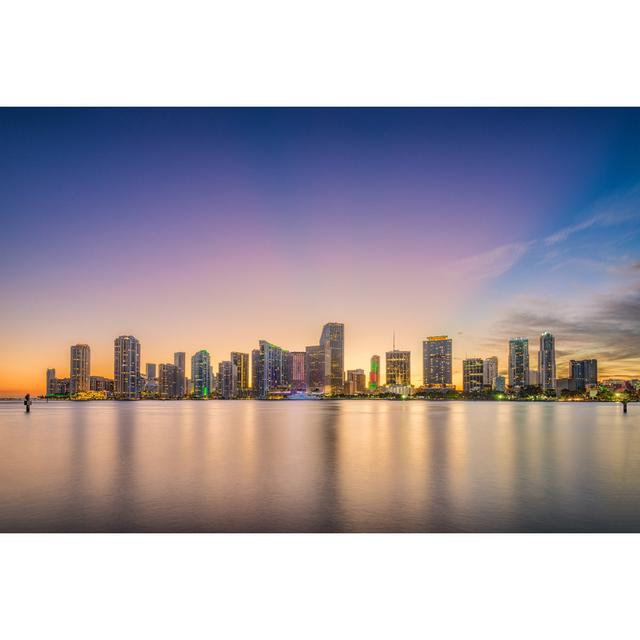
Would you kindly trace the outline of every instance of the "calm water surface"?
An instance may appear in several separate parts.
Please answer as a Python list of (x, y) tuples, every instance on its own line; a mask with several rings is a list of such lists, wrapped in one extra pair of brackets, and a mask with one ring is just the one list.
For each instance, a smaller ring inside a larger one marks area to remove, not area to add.
[(640, 406), (631, 404), (627, 416), (614, 404), (345, 401), (297, 402), (146, 402), (35, 403), (29, 416), (18, 403), (0, 403), (0, 530), (68, 532), (391, 532), (640, 531)]

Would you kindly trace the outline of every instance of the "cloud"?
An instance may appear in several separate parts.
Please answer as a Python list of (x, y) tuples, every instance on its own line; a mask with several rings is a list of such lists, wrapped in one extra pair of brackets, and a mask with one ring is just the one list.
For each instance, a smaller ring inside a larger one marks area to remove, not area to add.
[(489, 348), (503, 347), (511, 335), (524, 335), (534, 339), (530, 346), (537, 351), (535, 339), (543, 330), (548, 330), (555, 335), (559, 360), (564, 359), (564, 365), (571, 358), (596, 357), (606, 375), (621, 375), (640, 378), (640, 281), (629, 289), (610, 294), (596, 296), (571, 314), (551, 302), (534, 308), (511, 309), (505, 313), (501, 319), (494, 324), (492, 338), (487, 341), (485, 346)]
[(497, 277), (505, 273), (513, 267), (525, 254), (529, 249), (533, 242), (509, 243), (482, 253), (466, 257), (459, 260), (451, 267), (456, 275), (467, 279), (478, 280), (482, 280)]

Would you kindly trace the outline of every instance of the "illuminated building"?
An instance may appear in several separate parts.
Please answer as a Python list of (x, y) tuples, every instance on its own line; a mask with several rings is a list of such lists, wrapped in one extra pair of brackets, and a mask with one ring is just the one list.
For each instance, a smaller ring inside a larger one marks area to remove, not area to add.
[(53, 368), (48, 368), (46, 372), (46, 395), (56, 395), (56, 370)]
[(366, 393), (367, 388), (366, 381), (366, 375), (364, 369), (348, 370), (347, 373), (344, 389), (344, 393), (347, 395), (357, 395)]
[(212, 390), (212, 375), (210, 353), (206, 350), (200, 350), (193, 355), (191, 359), (191, 379), (193, 387), (193, 396), (197, 398), (208, 398)]
[(185, 396), (186, 392), (186, 356), (185, 352), (174, 352), (174, 365), (177, 370), (176, 377), (176, 391), (175, 393), (176, 397), (181, 398)]
[(284, 356), (286, 351), (279, 347), (264, 340), (259, 340), (259, 349), (254, 350), (254, 365), (256, 369), (254, 378), (255, 382), (254, 393), (258, 399), (267, 399), (271, 391), (281, 390), (284, 385)]
[(329, 380), (330, 374), (330, 354), (328, 345), (313, 345), (306, 347), (305, 356), (305, 364), (306, 386), (308, 393), (321, 394), (330, 394)]
[(304, 391), (306, 388), (305, 366), (306, 352), (302, 351), (295, 351), (286, 353), (285, 364), (285, 384), (293, 391)]
[(508, 361), (509, 383), (510, 387), (524, 387), (529, 386), (529, 359), (528, 338), (520, 337), (516, 337), (509, 340), (509, 357)]
[(575, 389), (583, 391), (588, 387), (597, 385), (598, 381), (597, 366), (597, 359), (587, 359), (585, 360), (570, 360), (570, 378), (574, 381)]
[(70, 347), (70, 394), (73, 395), (82, 392), (86, 392), (90, 390), (90, 349), (88, 345), (84, 344), (77, 344)]
[(463, 360), (463, 387), (464, 393), (472, 393), (482, 390), (484, 382), (484, 372), (483, 359), (475, 357), (473, 358), (468, 358)]
[(372, 355), (370, 362), (369, 387), (370, 392), (375, 392), (379, 389), (380, 385), (380, 355)]
[(555, 345), (555, 339), (553, 335), (548, 332), (543, 332), (540, 337), (540, 343), (538, 357), (538, 385), (545, 391), (555, 390), (556, 386), (556, 368)]
[(320, 339), (320, 346), (327, 348), (329, 360), (328, 371), (328, 377), (326, 381), (326, 385), (327, 393), (333, 395), (339, 395), (343, 393), (344, 377), (344, 324), (332, 322), (324, 325)]
[(499, 393), (504, 393), (506, 389), (506, 381), (504, 376), (497, 375), (492, 385), (493, 390)]
[(147, 363), (146, 366), (146, 377), (147, 381), (155, 380), (157, 374), (156, 371), (156, 364), (151, 363)]
[(218, 376), (220, 396), (224, 399), (232, 399), (236, 398), (238, 394), (237, 381), (237, 366), (231, 361), (223, 361), (219, 363), (219, 372)]
[(249, 354), (240, 352), (231, 352), (230, 357), (233, 364), (236, 368), (236, 383), (237, 395), (241, 397), (247, 397), (249, 390)]
[(160, 364), (158, 368), (158, 394), (161, 399), (174, 399), (178, 397), (178, 382), (179, 370), (176, 365), (167, 363), (168, 364)]
[(106, 392), (110, 394), (114, 392), (114, 381), (108, 378), (101, 376), (90, 376), (90, 390), (96, 392)]
[(386, 352), (386, 386), (395, 385), (406, 386), (411, 384), (410, 359), (410, 351), (406, 351), (394, 349)]
[(452, 340), (446, 336), (429, 336), (423, 343), (423, 380), (425, 386), (440, 387), (448, 386), (452, 385)]
[(114, 395), (116, 399), (129, 400), (139, 399), (141, 390), (140, 385), (140, 343), (134, 336), (120, 336), (114, 340)]
[(485, 387), (495, 388), (495, 380), (498, 376), (498, 359), (496, 356), (492, 356), (485, 359), (483, 363), (483, 383)]

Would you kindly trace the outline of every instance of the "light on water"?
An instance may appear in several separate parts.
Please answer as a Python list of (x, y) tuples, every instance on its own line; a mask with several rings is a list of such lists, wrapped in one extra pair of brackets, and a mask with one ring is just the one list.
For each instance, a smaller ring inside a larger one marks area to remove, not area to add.
[(29, 416), (19, 403), (0, 403), (0, 531), (270, 532), (591, 531), (640, 531), (640, 408), (633, 406), (626, 416), (617, 404), (581, 403), (332, 401), (310, 402), (260, 402), (254, 401), (35, 403)]

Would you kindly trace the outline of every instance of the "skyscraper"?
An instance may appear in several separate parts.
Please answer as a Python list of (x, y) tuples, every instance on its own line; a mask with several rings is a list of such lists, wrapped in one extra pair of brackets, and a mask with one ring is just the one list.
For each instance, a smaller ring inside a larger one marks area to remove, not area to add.
[(378, 390), (380, 385), (380, 355), (372, 355), (370, 362), (369, 385), (369, 391), (374, 392)]
[(450, 386), (452, 383), (452, 340), (446, 336), (429, 336), (423, 343), (423, 380), (425, 386), (439, 387)]
[(364, 369), (347, 370), (347, 374), (345, 386), (345, 393), (348, 395), (356, 395), (363, 394), (367, 391), (366, 376)]
[(306, 347), (305, 356), (305, 371), (307, 392), (319, 394), (330, 394), (330, 389), (329, 381), (330, 375), (330, 349), (328, 345), (313, 345)]
[(223, 361), (219, 363), (219, 386), (220, 394), (223, 399), (232, 399), (236, 398), (238, 394), (237, 389), (237, 366), (230, 360), (228, 361)]
[(475, 357), (471, 358), (463, 359), (463, 389), (465, 393), (470, 393), (479, 391), (482, 389), (484, 382), (484, 368), (482, 358)]
[(255, 377), (256, 385), (254, 393), (258, 399), (267, 399), (270, 392), (275, 390), (280, 389), (284, 386), (284, 355), (286, 351), (279, 347), (265, 340), (259, 340), (259, 348), (255, 357), (255, 364), (257, 368)]
[(55, 395), (56, 391), (56, 370), (53, 368), (48, 368), (46, 371), (46, 395)]
[(329, 361), (327, 385), (326, 383), (327, 393), (333, 395), (339, 395), (343, 393), (344, 377), (344, 324), (332, 322), (324, 325), (320, 339), (320, 346), (328, 347)]
[(231, 362), (235, 365), (237, 378), (236, 383), (237, 394), (241, 397), (245, 397), (248, 395), (249, 385), (249, 354), (240, 352), (231, 352), (230, 356)]
[(293, 391), (303, 391), (306, 387), (305, 365), (306, 353), (299, 351), (287, 352), (285, 359), (285, 384)]
[(146, 377), (148, 382), (151, 381), (155, 380), (157, 374), (156, 371), (156, 364), (152, 363), (147, 363), (146, 366)]
[(178, 380), (179, 370), (176, 365), (167, 363), (168, 364), (160, 364), (158, 372), (158, 394), (161, 399), (174, 399), (181, 396), (178, 395)]
[(90, 390), (90, 349), (88, 345), (84, 344), (77, 344), (70, 347), (70, 394), (73, 395), (82, 392), (86, 392)]
[(193, 355), (191, 359), (191, 378), (193, 386), (193, 396), (197, 398), (208, 398), (212, 390), (212, 375), (210, 353), (206, 350), (200, 350)]
[(114, 340), (114, 395), (116, 399), (129, 400), (139, 399), (140, 395), (140, 343), (134, 336), (120, 336)]
[(587, 386), (594, 386), (598, 384), (597, 359), (587, 359), (585, 360), (570, 360), (570, 379), (574, 381), (575, 389), (579, 391), (584, 391)]
[(174, 364), (177, 370), (176, 375), (176, 397), (181, 398), (185, 396), (186, 392), (186, 356), (185, 352), (174, 352)]
[(538, 374), (539, 378), (538, 383), (543, 391), (555, 391), (556, 385), (556, 368), (555, 345), (555, 339), (553, 335), (548, 332), (543, 332), (540, 337), (540, 343), (538, 357)]
[(410, 358), (410, 351), (399, 350), (395, 349), (386, 352), (386, 385), (411, 385)]
[(496, 356), (492, 356), (485, 359), (483, 363), (483, 383), (485, 387), (495, 388), (495, 380), (498, 375), (498, 359)]
[(520, 337), (514, 337), (509, 340), (509, 358), (508, 362), (509, 376), (509, 385), (512, 387), (522, 387), (529, 386), (529, 361), (528, 338)]

